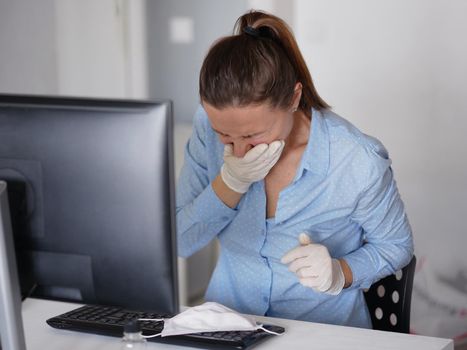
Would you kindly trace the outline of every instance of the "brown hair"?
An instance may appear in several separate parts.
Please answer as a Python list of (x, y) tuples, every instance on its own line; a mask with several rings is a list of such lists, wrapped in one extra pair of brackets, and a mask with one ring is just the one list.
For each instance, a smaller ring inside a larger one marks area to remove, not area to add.
[(222, 38), (213, 44), (204, 60), (200, 73), (199, 84), (200, 99), (217, 108), (222, 108), (230, 106), (243, 106), (267, 102), (273, 107), (286, 109), (291, 107), (295, 86), (298, 81), (303, 85), (299, 108), (309, 116), (312, 107), (318, 109), (329, 108), (328, 104), (319, 96), (314, 86), (308, 69), (292, 33), (287, 24), (278, 17), (259, 11), (251, 11), (238, 18), (234, 28), (234, 35)]

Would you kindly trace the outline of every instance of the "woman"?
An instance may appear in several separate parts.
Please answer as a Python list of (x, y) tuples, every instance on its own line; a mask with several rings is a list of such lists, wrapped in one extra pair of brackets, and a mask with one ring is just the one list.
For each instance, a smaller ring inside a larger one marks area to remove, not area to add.
[(194, 117), (194, 130), (185, 150), (185, 163), (180, 176), (177, 195), (177, 216), (179, 255), (189, 256), (217, 237), (220, 242), (220, 256), (206, 294), (206, 300), (216, 301), (244, 313), (370, 328), (371, 322), (362, 292), (377, 280), (394, 272), (408, 263), (413, 253), (412, 233), (393, 176), (387, 152), (379, 141), (362, 133), (347, 121), (333, 113), (314, 88), (311, 77), (293, 36), (285, 23), (281, 19), (265, 13), (252, 11), (240, 17), (236, 24), (235, 35), (219, 39), (210, 49), (203, 63), (200, 74), (200, 91), (201, 105)]

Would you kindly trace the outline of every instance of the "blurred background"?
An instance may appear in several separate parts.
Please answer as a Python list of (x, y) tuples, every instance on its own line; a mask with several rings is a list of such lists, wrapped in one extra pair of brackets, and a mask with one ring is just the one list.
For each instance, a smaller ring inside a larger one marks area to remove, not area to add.
[[(320, 94), (337, 113), (349, 120), (363, 131), (380, 139), (389, 150), (398, 184), (414, 233), (418, 262), (412, 301), (412, 333), (454, 338), (457, 349), (467, 349), (467, 238), (465, 224), (467, 213), (467, 46), (467, 2), (463, 0), (395, 0), (391, 1), (373, 0), (238, 0), (234, 1), (220, 0), (0, 0), (0, 92), (34, 94), (130, 98), (168, 98), (174, 101), (177, 175), (183, 161), (183, 149), (191, 131), (191, 120), (198, 103), (198, 74), (201, 63), (211, 43), (218, 38), (231, 33), (236, 19), (250, 8), (263, 10), (276, 14), (288, 22), (294, 32)], [(189, 259), (180, 259), (181, 303), (189, 305), (201, 301), (216, 259), (217, 253), (215, 242)]]

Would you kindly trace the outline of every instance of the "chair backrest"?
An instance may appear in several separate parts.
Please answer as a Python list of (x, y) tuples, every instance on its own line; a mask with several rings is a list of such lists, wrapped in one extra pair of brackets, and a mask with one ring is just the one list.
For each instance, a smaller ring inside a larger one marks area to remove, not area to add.
[(373, 284), (369, 290), (364, 293), (367, 305), (372, 319), (373, 329), (387, 331), (391, 331), (405, 333), (409, 333), (410, 327), (410, 316), (412, 291), (416, 262), (416, 258), (414, 255), (409, 264), (394, 274), (386, 277)]

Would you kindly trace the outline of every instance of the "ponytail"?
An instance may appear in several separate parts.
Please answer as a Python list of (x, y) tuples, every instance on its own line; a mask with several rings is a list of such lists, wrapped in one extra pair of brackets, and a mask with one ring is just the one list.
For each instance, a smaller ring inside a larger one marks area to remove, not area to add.
[(302, 86), (302, 93), (299, 108), (309, 116), (312, 107), (318, 110), (329, 108), (328, 104), (319, 96), (313, 84), (311, 76), (291, 31), (285, 22), (276, 16), (257, 11), (252, 11), (238, 18), (234, 28), (234, 35), (223, 38), (216, 42), (210, 49), (203, 63), (200, 73), (200, 99), (217, 108), (232, 106), (242, 106), (267, 102), (273, 107), (287, 109), (291, 107), (296, 83), (300, 82)]

